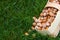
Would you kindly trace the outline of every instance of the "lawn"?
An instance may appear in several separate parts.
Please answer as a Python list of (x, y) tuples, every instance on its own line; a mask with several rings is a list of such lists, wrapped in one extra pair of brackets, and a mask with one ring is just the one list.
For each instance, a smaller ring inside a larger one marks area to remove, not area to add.
[(38, 18), (40, 14), (47, 2), (47, 0), (0, 0), (0, 40), (60, 40), (60, 33), (56, 38), (52, 38), (47, 36), (43, 36), (36, 31), (31, 29), (31, 28), (33, 21), (32, 17), (35, 16)]

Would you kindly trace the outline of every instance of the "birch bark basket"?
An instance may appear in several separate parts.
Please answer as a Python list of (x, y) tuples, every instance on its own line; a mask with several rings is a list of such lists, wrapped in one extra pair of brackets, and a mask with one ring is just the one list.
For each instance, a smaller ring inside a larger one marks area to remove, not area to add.
[[(33, 26), (37, 32), (39, 32), (40, 34), (42, 34), (42, 35), (48, 35), (52, 37), (56, 37), (58, 34), (60, 29), (60, 4), (59, 3), (60, 1), (57, 0), (48, 0), (48, 2), (47, 3), (43, 10), (41, 13), (38, 19), (36, 17), (33, 17), (34, 20)], [(48, 22), (48, 19), (52, 19)], [(44, 20), (44, 17), (46, 21), (43, 21)], [(52, 22), (50, 22), (52, 20)], [(49, 11), (49, 10), (51, 10)], [(47, 11), (46, 10), (47, 10)], [(55, 11), (54, 10), (55, 10)], [(48, 23), (48, 24), (47, 24)], [(50, 24), (49, 24), (50, 23)]]

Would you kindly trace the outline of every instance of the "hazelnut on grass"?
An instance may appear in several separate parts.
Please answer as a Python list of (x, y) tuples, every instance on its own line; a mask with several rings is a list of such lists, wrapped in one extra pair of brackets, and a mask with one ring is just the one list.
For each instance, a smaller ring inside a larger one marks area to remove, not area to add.
[(43, 13), (41, 13), (40, 16), (43, 16)]
[(36, 26), (36, 23), (34, 21), (33, 26)]
[(37, 18), (35, 17), (32, 18), (35, 20), (37, 20)]
[(35, 27), (33, 26), (30, 28), (33, 30), (35, 30)]
[(33, 17), (33, 18), (36, 23), (41, 22), (39, 18), (38, 20), (36, 17)]
[(43, 27), (39, 27), (36, 29), (41, 30), (42, 30)]
[(30, 34), (27, 32), (25, 32), (25, 35), (28, 36)]

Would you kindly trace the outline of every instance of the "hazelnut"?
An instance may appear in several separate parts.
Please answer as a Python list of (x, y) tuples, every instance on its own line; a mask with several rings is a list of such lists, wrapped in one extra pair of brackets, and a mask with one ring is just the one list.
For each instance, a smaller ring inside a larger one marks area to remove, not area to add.
[(49, 2), (53, 2), (55, 0), (49, 0)]
[(46, 18), (48, 17), (44, 17), (44, 20), (48, 19)]
[(36, 21), (38, 19), (35, 17), (33, 17), (34, 21)]
[(46, 16), (47, 14), (48, 13), (43, 13), (43, 16)]
[(54, 17), (50, 17), (51, 21), (52, 21), (52, 23), (55, 18)]
[(52, 10), (50, 9), (52, 8), (48, 8), (48, 11)]
[(42, 20), (43, 24), (44, 23), (48, 20)]
[(42, 26), (45, 27), (46, 27), (46, 23), (42, 23)]
[(43, 16), (43, 13), (41, 13), (40, 16)]
[(35, 21), (36, 23), (40, 21), (38, 20), (37, 18)]
[(48, 26), (52, 25), (48, 22), (45, 24)]
[(42, 21), (40, 18), (40, 16), (38, 20), (39, 20), (39, 23), (43, 22)]
[(49, 10), (45, 9), (44, 8), (43, 13), (48, 13), (48, 11)]
[(51, 16), (55, 16), (55, 14), (51, 12), (48, 14)]
[(57, 11), (57, 9), (55, 8), (52, 10)]
[(32, 26), (31, 29), (34, 30), (35, 28), (36, 27)]
[(42, 27), (38, 27), (38, 30), (42, 30)]
[(43, 18), (45, 17), (40, 17), (41, 20), (45, 19)]
[(57, 4), (60, 4), (58, 3), (60, 2), (56, 1)]
[(47, 16), (48, 20), (51, 16)]
[(48, 27), (45, 27), (45, 30), (48, 30)]
[(28, 36), (29, 35), (28, 32), (25, 32), (25, 35)]
[(34, 21), (33, 26), (36, 26), (36, 23)]
[(42, 26), (42, 24), (41, 23), (37, 23), (37, 26)]

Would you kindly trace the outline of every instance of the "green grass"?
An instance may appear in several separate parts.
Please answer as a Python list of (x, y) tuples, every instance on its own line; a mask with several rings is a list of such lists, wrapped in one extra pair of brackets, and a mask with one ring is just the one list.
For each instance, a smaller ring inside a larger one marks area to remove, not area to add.
[[(35, 30), (31, 30), (31, 28), (33, 21), (32, 17), (35, 16), (36, 16), (38, 19), (39, 15), (43, 9), (47, 2), (47, 0), (0, 0), (0, 40), (60, 40), (60, 35), (55, 38), (51, 38), (47, 36), (42, 36), (37, 32)], [(27, 32), (30, 34), (27, 36), (23, 33)], [(34, 38), (33, 35), (36, 34), (36, 35)], [(30, 28), (31, 31), (29, 31)]]

